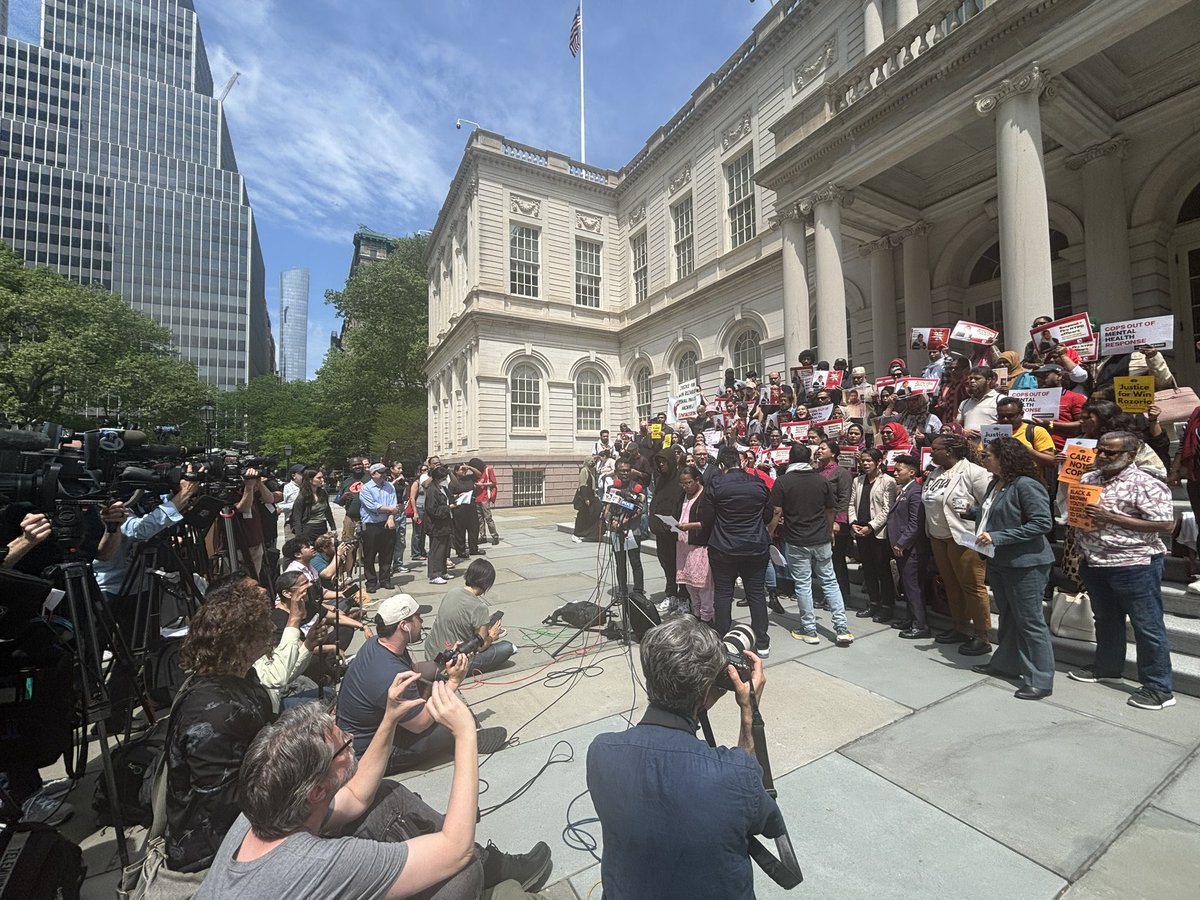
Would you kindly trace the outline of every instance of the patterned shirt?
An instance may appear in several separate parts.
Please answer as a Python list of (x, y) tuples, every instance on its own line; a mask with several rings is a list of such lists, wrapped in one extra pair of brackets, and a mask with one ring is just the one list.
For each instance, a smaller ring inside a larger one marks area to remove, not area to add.
[[(1133, 465), (1128, 465), (1112, 478), (1105, 478), (1100, 471), (1085, 472), (1080, 483), (1103, 486), (1098, 506), (1117, 514), (1148, 521), (1164, 522), (1174, 520), (1171, 493), (1166, 484)], [(1114, 524), (1096, 525), (1095, 531), (1078, 530), (1076, 536), (1078, 546), (1089, 566), (1101, 567), (1148, 566), (1153, 556), (1165, 554), (1166, 549), (1159, 533), (1136, 531)]]

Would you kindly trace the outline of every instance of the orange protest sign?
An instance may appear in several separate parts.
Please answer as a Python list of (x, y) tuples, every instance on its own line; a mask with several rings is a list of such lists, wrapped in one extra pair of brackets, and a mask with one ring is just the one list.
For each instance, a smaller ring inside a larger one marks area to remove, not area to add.
[(1096, 449), (1079, 446), (1067, 446), (1065, 450), (1066, 460), (1058, 477), (1058, 481), (1070, 484), (1078, 484), (1083, 474), (1092, 469), (1096, 455)]
[(1087, 507), (1095, 505), (1099, 502), (1102, 491), (1101, 486), (1086, 484), (1069, 484), (1067, 498), (1068, 518), (1068, 525), (1084, 531), (1093, 531), (1095, 526), (1087, 512)]

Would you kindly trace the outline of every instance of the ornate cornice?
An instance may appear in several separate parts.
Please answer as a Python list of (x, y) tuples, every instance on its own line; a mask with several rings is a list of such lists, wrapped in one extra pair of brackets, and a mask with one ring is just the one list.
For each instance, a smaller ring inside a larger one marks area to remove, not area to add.
[(1035, 62), (1028, 70), (1012, 78), (1002, 80), (996, 88), (988, 92), (977, 94), (973, 100), (977, 113), (983, 116), (991, 115), (1002, 101), (1018, 95), (1026, 93), (1040, 94), (1046, 86), (1048, 78)]
[(628, 227), (632, 228), (643, 221), (646, 216), (646, 207), (644, 202), (631, 211), (628, 216)]
[(541, 214), (541, 202), (536, 199), (524, 197), (514, 194), (510, 196), (510, 211), (522, 215), (539, 218)]
[(752, 109), (747, 109), (734, 124), (725, 129), (722, 136), (722, 151), (727, 151), (752, 131)]
[(866, 257), (880, 251), (891, 251), (895, 245), (892, 240), (891, 235), (886, 235), (874, 241), (865, 243), (859, 245), (858, 250), (860, 256)]
[(682, 166), (670, 179), (668, 187), (668, 192), (671, 196), (689, 183), (691, 179), (691, 162), (689, 161)]
[(817, 204), (829, 202), (838, 203), (847, 207), (853, 204), (854, 193), (831, 182), (815, 191), (811, 194), (801, 199), (797, 205), (800, 213), (810, 215)]
[(837, 39), (836, 35), (828, 39), (817, 56), (806, 63), (796, 66), (793, 72), (793, 94), (798, 93), (815, 78), (826, 70), (837, 58)]
[(877, 251), (901, 247), (906, 239), (915, 236), (923, 236), (928, 234), (932, 226), (924, 220), (920, 220), (894, 232), (885, 235), (874, 241), (859, 245), (859, 256), (868, 256)]
[(802, 221), (806, 218), (799, 208), (799, 204), (794, 203), (778, 207), (769, 222), (769, 226), (772, 230), (781, 227), (784, 221), (795, 220)]
[(576, 216), (576, 228), (585, 231), (596, 234), (602, 234), (602, 217), (600, 216), (577, 211)]
[(1094, 160), (1113, 154), (1119, 158), (1124, 158), (1129, 141), (1125, 138), (1119, 136), (1092, 146), (1077, 154), (1067, 157), (1065, 164), (1067, 169), (1074, 171), (1081, 169)]

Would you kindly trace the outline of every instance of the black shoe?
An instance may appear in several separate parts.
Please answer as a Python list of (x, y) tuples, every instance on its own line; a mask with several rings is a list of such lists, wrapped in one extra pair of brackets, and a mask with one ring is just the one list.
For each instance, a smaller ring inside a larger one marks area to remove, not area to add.
[(367, 582), (365, 585), (365, 590), (370, 593), (371, 592), (375, 592), (379, 590), (379, 587), (377, 583)]
[(890, 622), (890, 626), (894, 629), (901, 630), (907, 630), (913, 627), (913, 623), (912, 620), (900, 620), (897, 619)]
[(739, 607), (748, 607), (750, 601), (746, 598), (736, 601), (736, 605)]
[(855, 613), (856, 618), (874, 618), (877, 611), (877, 607), (868, 607)]
[(508, 733), (504, 727), (490, 727), (477, 730), (477, 750), (479, 754), (493, 753), (498, 751), (506, 745)]
[(991, 648), (989, 643), (978, 638), (974, 638), (961, 645), (958, 652), (962, 655), (973, 656), (981, 656), (991, 652)]
[(1039, 700), (1051, 695), (1052, 691), (1048, 689), (1043, 689), (1027, 686), (1023, 686), (1014, 692), (1014, 697), (1018, 699), (1029, 700)]
[(782, 605), (778, 597), (774, 597), (768, 600), (768, 606), (770, 610), (779, 614), (787, 614), (786, 610)]
[(989, 662), (984, 664), (978, 664), (971, 666), (971, 670), (976, 673), (992, 677), (1011, 680), (1017, 678), (1018, 676), (1003, 671), (993, 667)]
[(393, 584), (390, 580), (380, 583), (379, 588), (381, 590), (388, 590), (393, 589)]
[(475, 556), (486, 556), (486, 551), (478, 548), (472, 550), (470, 555)]
[(491, 535), (491, 541), (492, 545), (498, 545), (500, 541), (499, 535)]
[(890, 607), (883, 607), (872, 617), (872, 621), (883, 624), (889, 623), (892, 621), (894, 613)]
[(828, 611), (830, 608), (826, 600), (814, 600), (814, 605), (813, 603), (814, 610), (824, 610)]
[(960, 644), (967, 643), (973, 640), (972, 637), (953, 630), (938, 633), (934, 639), (936, 643), (943, 644)]
[(912, 640), (919, 639), (928, 639), (933, 635), (928, 628), (921, 629), (913, 628), (909, 628), (898, 633), (899, 638)]
[(464, 562), (469, 560), (469, 555), (465, 553), (460, 553), (455, 556), (454, 559), (455, 562)]
[(484, 852), (483, 869), (483, 885), (485, 889), (494, 887), (504, 881), (512, 880), (520, 883), (524, 891), (535, 893), (546, 883), (552, 869), (551, 850), (545, 842), (539, 842), (526, 854), (509, 854), (501, 852), (490, 840)]

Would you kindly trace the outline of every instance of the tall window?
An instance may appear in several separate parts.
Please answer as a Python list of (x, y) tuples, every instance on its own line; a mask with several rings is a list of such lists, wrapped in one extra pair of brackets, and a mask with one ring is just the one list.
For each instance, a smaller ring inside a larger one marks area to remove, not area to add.
[(756, 232), (753, 173), (753, 149), (749, 150), (725, 167), (728, 193), (727, 213), (729, 222), (731, 248), (736, 248), (754, 237)]
[(733, 353), (733, 367), (736, 378), (743, 378), (752, 371), (762, 375), (763, 369), (760, 343), (762, 339), (756, 330), (746, 330), (741, 333), (734, 342)]
[(679, 385), (697, 378), (697, 355), (694, 351), (688, 350), (679, 359), (676, 372)]
[(522, 362), (513, 371), (510, 378), (510, 397), (511, 427), (516, 428), (540, 428), (541, 389), (539, 371), (533, 366)]
[(647, 299), (648, 291), (647, 233), (643, 231), (630, 240), (631, 253), (633, 294), (635, 302), (641, 302)]
[(974, 317), (974, 322), (1002, 333), (1004, 329), (1002, 301), (998, 299), (993, 301), (977, 304), (975, 308)]
[(576, 289), (575, 296), (577, 305), (598, 308), (600, 304), (601, 272), (601, 244), (594, 242), (576, 238)]
[(672, 212), (674, 239), (673, 243), (676, 281), (691, 274), (694, 269), (693, 228), (692, 197), (689, 196), (672, 207)]
[(602, 393), (602, 381), (599, 375), (586, 369), (577, 376), (575, 387), (576, 415), (576, 432), (597, 432), (601, 427), (603, 414)]
[(639, 420), (650, 418), (652, 403), (651, 381), (649, 369), (642, 367), (636, 374), (634, 380), (636, 403), (636, 409)]
[(539, 293), (540, 251), (540, 233), (537, 228), (513, 223), (510, 227), (510, 294), (527, 297), (537, 297)]

